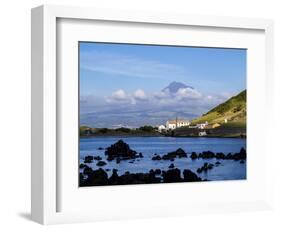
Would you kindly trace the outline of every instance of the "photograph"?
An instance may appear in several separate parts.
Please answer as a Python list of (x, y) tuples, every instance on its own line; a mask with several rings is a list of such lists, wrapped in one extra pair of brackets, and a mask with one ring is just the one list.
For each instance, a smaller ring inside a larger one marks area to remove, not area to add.
[(78, 138), (79, 144), (79, 167), (78, 178), (80, 187), (120, 185), (149, 184), (185, 182), (204, 182), (238, 180), (247, 180), (247, 89), (246, 85), (247, 77), (247, 49), (238, 48), (182, 46), (168, 45), (113, 43), (79, 41), (78, 45), (79, 117)]

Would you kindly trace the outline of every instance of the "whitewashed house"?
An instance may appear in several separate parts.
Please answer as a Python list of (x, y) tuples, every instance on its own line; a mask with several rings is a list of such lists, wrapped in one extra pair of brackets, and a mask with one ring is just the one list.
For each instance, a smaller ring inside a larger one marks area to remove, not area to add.
[(158, 132), (162, 132), (166, 130), (166, 127), (164, 125), (160, 125), (159, 127), (158, 125)]
[(207, 120), (205, 123), (200, 123), (195, 126), (199, 129), (205, 129), (208, 124)]
[(172, 129), (172, 130), (180, 127), (189, 126), (190, 124), (189, 120), (179, 119), (175, 119), (177, 120), (168, 120), (166, 123), (166, 128), (167, 130)]

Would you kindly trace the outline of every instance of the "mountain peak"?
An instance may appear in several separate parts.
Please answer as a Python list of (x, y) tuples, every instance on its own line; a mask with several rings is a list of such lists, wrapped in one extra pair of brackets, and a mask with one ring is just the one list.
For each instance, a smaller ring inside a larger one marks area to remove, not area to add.
[(169, 90), (170, 93), (175, 93), (181, 88), (187, 88), (194, 89), (194, 88), (183, 83), (174, 81), (172, 82), (168, 85), (168, 86), (161, 90), (164, 91)]

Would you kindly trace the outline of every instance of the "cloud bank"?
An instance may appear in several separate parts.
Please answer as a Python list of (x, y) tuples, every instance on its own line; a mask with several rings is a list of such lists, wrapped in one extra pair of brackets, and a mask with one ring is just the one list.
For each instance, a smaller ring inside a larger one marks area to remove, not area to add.
[(128, 92), (124, 89), (118, 89), (109, 95), (102, 98), (98, 98), (94, 96), (89, 96), (81, 98), (80, 123), (94, 127), (107, 127), (111, 128), (123, 126), (126, 127), (138, 127), (144, 125), (156, 125), (165, 123), (169, 119), (173, 119), (177, 116), (183, 118), (192, 119), (201, 115), (220, 103), (222, 103), (233, 95), (228, 93), (206, 95), (193, 88), (179, 88), (176, 92), (172, 93), (168, 90), (164, 90), (156, 92), (147, 92), (143, 89), (138, 89), (132, 92)]

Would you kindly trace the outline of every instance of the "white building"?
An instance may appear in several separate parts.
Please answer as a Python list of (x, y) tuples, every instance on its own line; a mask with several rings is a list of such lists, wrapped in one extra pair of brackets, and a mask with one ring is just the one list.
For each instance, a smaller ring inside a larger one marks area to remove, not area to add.
[(159, 125), (161, 126), (158, 126), (158, 131), (161, 132), (165, 131), (166, 129), (167, 128), (163, 125)]
[(171, 129), (175, 129), (180, 127), (189, 126), (190, 124), (189, 120), (177, 119), (175, 120), (168, 120), (166, 123), (166, 128), (167, 130)]
[(199, 129), (203, 129), (206, 128), (206, 127), (208, 124), (207, 120), (205, 123), (200, 123), (195, 126)]
[(206, 136), (207, 135), (206, 131), (202, 131), (197, 134), (200, 136)]

